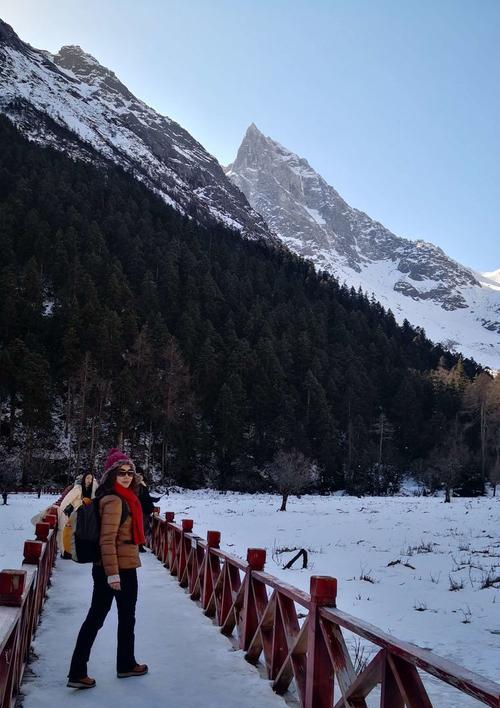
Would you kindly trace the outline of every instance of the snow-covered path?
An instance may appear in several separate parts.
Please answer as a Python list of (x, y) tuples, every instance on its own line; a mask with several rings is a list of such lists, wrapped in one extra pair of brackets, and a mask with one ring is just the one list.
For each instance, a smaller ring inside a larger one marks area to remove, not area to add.
[(53, 581), (34, 643), (34, 652), (39, 657), (31, 663), (23, 681), (23, 708), (53, 708), (57, 706), (90, 706), (97, 708), (151, 706), (184, 706), (188, 708), (219, 708), (223, 706), (243, 708), (285, 708), (285, 701), (273, 693), (268, 682), (260, 677), (256, 669), (244, 661), (242, 653), (234, 651), (230, 643), (189, 598), (151, 553), (141, 555), (143, 566), (139, 571), (139, 597), (136, 628), (136, 658), (149, 664), (150, 673), (145, 677), (123, 680), (117, 679), (115, 671), (116, 631), (116, 611), (114, 606), (96, 640), (89, 665), (89, 674), (97, 679), (97, 687), (87, 691), (68, 689), (65, 684), (69, 661), (79, 627), (87, 612), (91, 594), (90, 567), (59, 559), (54, 570)]
[[(443, 505), (440, 499), (407, 497), (393, 498), (305, 497), (291, 500), (286, 514), (276, 513), (280, 500), (270, 495), (220, 494), (209, 490), (183, 491), (161, 499), (162, 510), (176, 511), (176, 521), (187, 517), (195, 519), (195, 532), (204, 538), (209, 528), (222, 531), (222, 548), (244, 558), (248, 546), (268, 548), (267, 571), (307, 592), (310, 574), (335, 574), (339, 580), (339, 607), (399, 637), (414, 642), (483, 675), (498, 680), (499, 641), (498, 586), (482, 589), (481, 577), (500, 570), (499, 499), (455, 499), (452, 505)], [(91, 591), (90, 567), (58, 559), (34, 645), (37, 657), (28, 668), (23, 684), (24, 708), (39, 708), (70, 703), (109, 707), (116, 700), (125, 708), (137, 704), (187, 706), (254, 707), (273, 705), (285, 708), (286, 704), (230, 644), (179, 587), (176, 581), (150, 553), (141, 556), (144, 565), (139, 571), (140, 592), (137, 617), (137, 658), (150, 664), (151, 674), (134, 680), (117, 680), (114, 670), (116, 620), (114, 608), (97, 638), (89, 668), (99, 685), (90, 691), (75, 692), (65, 687), (68, 664), (79, 627), (88, 609)], [(23, 541), (34, 536), (30, 517), (56, 500), (52, 496), (10, 495), (8, 507), (0, 506), (0, 568), (17, 568), (21, 566)], [(423, 677), (434, 704), (440, 708), (472, 708), (479, 703), (432, 678)], [(283, 570), (283, 564), (299, 546), (309, 551), (310, 569)], [(461, 588), (450, 593), (449, 578), (458, 579)], [(375, 582), (365, 582), (359, 575), (364, 567)], [(463, 623), (461, 607), (470, 611), (470, 622)], [(353, 638), (347, 633), (348, 645), (354, 653)], [(378, 705), (376, 691), (368, 706)]]

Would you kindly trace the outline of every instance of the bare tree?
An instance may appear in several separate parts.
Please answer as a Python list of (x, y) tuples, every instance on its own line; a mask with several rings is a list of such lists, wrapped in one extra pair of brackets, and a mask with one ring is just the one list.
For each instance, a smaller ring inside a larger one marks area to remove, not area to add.
[(491, 483), (493, 487), (493, 496), (496, 496), (496, 488), (500, 483), (500, 446), (497, 448), (495, 460), (490, 470), (489, 478)]
[(165, 481), (172, 476), (170, 468), (170, 433), (172, 428), (180, 422), (183, 417), (194, 415), (196, 407), (194, 395), (192, 391), (190, 372), (182, 357), (176, 339), (170, 336), (163, 353), (164, 367), (164, 379), (162, 383), (163, 399), (163, 427), (161, 460), (162, 480)]
[(436, 369), (430, 373), (430, 378), (433, 383), (438, 386), (440, 385), (451, 386), (461, 392), (465, 389), (468, 383), (468, 380), (466, 376), (462, 357), (460, 356), (456, 364), (451, 369), (447, 369), (444, 361), (444, 357), (441, 357)]
[(445, 502), (450, 503), (453, 489), (457, 484), (463, 471), (468, 463), (469, 457), (469, 451), (462, 439), (462, 433), (457, 415), (448, 432), (439, 446), (434, 450), (429, 459), (429, 464), (431, 468), (438, 472), (445, 491)]
[(65, 432), (71, 442), (71, 458), (74, 469), (79, 470), (83, 464), (90, 471), (94, 468), (96, 457), (99, 451), (101, 437), (106, 421), (106, 406), (109, 401), (111, 393), (111, 381), (103, 378), (98, 374), (97, 367), (88, 352), (84, 355), (82, 366), (68, 382), (68, 388), (67, 399), (65, 403)]
[(380, 413), (375, 422), (371, 427), (371, 432), (376, 436), (378, 443), (378, 465), (381, 466), (383, 459), (383, 450), (384, 442), (391, 440), (394, 433), (394, 429), (381, 407), (380, 409)]
[(298, 495), (310, 488), (319, 480), (319, 472), (317, 464), (313, 461), (307, 458), (299, 451), (293, 449), (288, 451), (280, 450), (276, 453), (272, 461), (264, 466), (260, 473), (262, 478), (270, 482), (278, 493), (282, 495), (282, 502), (280, 511), (286, 511), (286, 506), (289, 495)]
[(494, 378), (491, 390), (491, 394), (492, 410), (490, 418), (490, 433), (488, 442), (490, 466), (489, 473), (489, 477), (490, 481), (493, 486), (493, 494), (496, 495), (496, 487), (500, 482), (500, 374)]
[(499, 403), (498, 384), (495, 384), (491, 376), (485, 373), (480, 373), (465, 391), (464, 400), (464, 407), (473, 417), (473, 422), (479, 422), (480, 434), (481, 470), (481, 474), (483, 486), (486, 480), (486, 469), (488, 453), (488, 443), (493, 431), (494, 420), (500, 407)]

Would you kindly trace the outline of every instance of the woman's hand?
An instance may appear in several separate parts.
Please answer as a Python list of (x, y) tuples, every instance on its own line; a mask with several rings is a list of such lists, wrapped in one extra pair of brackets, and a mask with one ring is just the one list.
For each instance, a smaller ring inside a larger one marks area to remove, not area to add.
[(111, 589), (115, 590), (116, 591), (120, 591), (121, 589), (121, 585), (119, 581), (117, 582), (113, 582), (109, 584)]

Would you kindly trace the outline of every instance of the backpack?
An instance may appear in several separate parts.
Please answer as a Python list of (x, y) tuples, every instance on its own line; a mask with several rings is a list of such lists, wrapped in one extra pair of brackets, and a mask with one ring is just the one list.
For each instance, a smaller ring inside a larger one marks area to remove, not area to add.
[[(75, 511), (71, 515), (69, 520), (72, 528), (71, 549), (71, 556), (74, 561), (80, 563), (93, 563), (99, 561), (101, 557), (99, 541), (100, 537), (100, 518), (99, 503), (100, 499), (94, 498), (90, 504), (83, 504)], [(127, 504), (122, 501), (122, 510), (120, 522), (120, 527), (130, 514)]]

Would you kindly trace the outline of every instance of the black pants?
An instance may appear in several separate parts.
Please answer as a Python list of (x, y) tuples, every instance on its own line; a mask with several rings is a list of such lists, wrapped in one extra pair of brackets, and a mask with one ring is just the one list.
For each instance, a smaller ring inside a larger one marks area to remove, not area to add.
[(87, 663), (89, 659), (92, 646), (99, 630), (101, 628), (115, 598), (118, 612), (117, 657), (116, 667), (118, 672), (129, 672), (137, 665), (134, 654), (135, 637), (134, 633), (135, 621), (135, 610), (138, 586), (136, 569), (120, 570), (121, 591), (115, 591), (110, 588), (102, 566), (94, 565), (92, 572), (94, 583), (91, 606), (79, 632), (68, 675), (70, 679), (77, 679), (87, 676)]
[(152, 523), (151, 519), (151, 515), (149, 514), (144, 513), (143, 516), (143, 527), (146, 540), (146, 542), (149, 546), (151, 543), (151, 536), (150, 538), (151, 531), (151, 527)]

